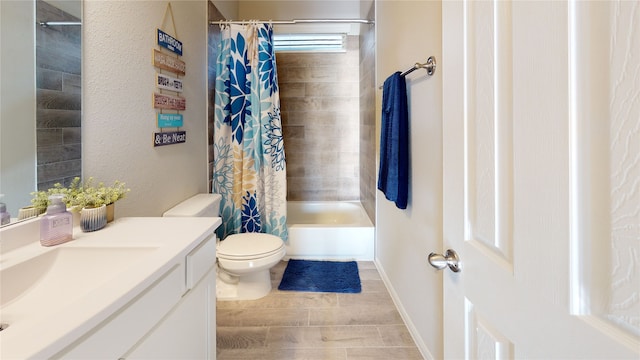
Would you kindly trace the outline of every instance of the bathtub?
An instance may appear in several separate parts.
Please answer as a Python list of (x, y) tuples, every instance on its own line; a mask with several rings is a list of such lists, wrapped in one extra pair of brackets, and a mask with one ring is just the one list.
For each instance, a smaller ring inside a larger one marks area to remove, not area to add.
[(285, 259), (342, 260), (355, 260), (370, 261), (374, 260), (374, 227), (361, 204), (356, 201), (337, 202), (289, 201), (287, 205), (287, 222), (289, 237), (286, 247)]

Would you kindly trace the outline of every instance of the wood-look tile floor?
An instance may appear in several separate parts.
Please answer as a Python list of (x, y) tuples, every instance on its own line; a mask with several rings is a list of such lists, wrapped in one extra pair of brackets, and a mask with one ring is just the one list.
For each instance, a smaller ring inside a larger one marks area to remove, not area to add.
[(277, 290), (287, 263), (283, 260), (271, 270), (273, 288), (270, 294), (261, 299), (252, 301), (217, 301), (217, 359), (268, 360), (343, 360), (366, 359), (419, 360), (423, 359), (383, 283), (373, 262), (358, 262), (359, 272), (362, 284), (362, 292), (357, 294), (327, 293), (284, 291)]

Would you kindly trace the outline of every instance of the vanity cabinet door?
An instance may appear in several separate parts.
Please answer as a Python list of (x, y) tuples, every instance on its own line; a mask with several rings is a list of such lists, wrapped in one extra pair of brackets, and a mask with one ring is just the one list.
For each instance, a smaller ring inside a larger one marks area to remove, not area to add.
[(172, 309), (162, 320), (128, 355), (123, 357), (128, 360), (139, 359), (216, 359), (216, 326), (215, 271), (213, 267), (192, 290), (185, 294), (177, 306)]

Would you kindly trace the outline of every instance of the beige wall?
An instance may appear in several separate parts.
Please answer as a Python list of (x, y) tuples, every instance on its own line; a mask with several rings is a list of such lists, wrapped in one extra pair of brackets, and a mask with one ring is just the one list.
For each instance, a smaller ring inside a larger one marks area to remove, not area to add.
[(207, 49), (207, 1), (171, 0), (178, 40), (183, 41), (186, 74), (183, 78), (187, 109), (183, 112), (187, 137), (186, 143), (157, 147), (153, 147), (152, 134), (158, 130), (155, 119), (157, 110), (152, 107), (151, 100), (154, 90), (154, 78), (157, 70), (152, 64), (152, 49), (156, 49), (156, 29), (161, 25), (168, 33), (173, 34), (170, 18), (162, 25), (167, 3), (158, 1), (114, 1), (88, 0), (84, 2), (83, 75), (83, 175), (110, 182), (116, 179), (126, 182), (131, 191), (127, 198), (116, 204), (116, 216), (159, 216), (167, 209), (194, 194), (207, 191)]
[[(437, 272), (427, 263), (427, 256), (430, 252), (440, 250), (442, 242), (442, 71), (437, 70), (433, 77), (428, 77), (425, 70), (419, 70), (407, 76), (407, 87), (409, 99), (410, 157), (410, 180), (409, 203), (406, 210), (400, 210), (379, 191), (377, 197), (376, 262), (398, 304), (408, 326), (425, 357), (439, 359), (443, 357), (442, 340), (442, 273)], [(376, 2), (377, 54), (377, 83), (381, 85), (392, 72), (408, 70), (415, 62), (425, 62), (431, 54), (441, 61), (441, 3), (434, 1), (378, 1)], [(382, 92), (378, 90), (378, 102), (375, 113), (380, 116)]]

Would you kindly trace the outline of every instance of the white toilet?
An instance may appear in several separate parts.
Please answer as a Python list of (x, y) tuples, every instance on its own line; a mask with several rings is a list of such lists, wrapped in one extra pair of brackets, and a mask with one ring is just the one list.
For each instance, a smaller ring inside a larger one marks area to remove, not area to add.
[[(285, 245), (281, 238), (273, 235), (260, 233), (242, 233), (228, 236), (225, 240), (217, 242), (217, 267), (216, 292), (218, 300), (253, 300), (266, 296), (272, 288), (269, 270), (283, 258), (286, 252)], [(165, 212), (162, 216), (169, 217), (219, 217), (219, 211), (221, 195), (217, 194), (198, 194), (184, 201)]]

